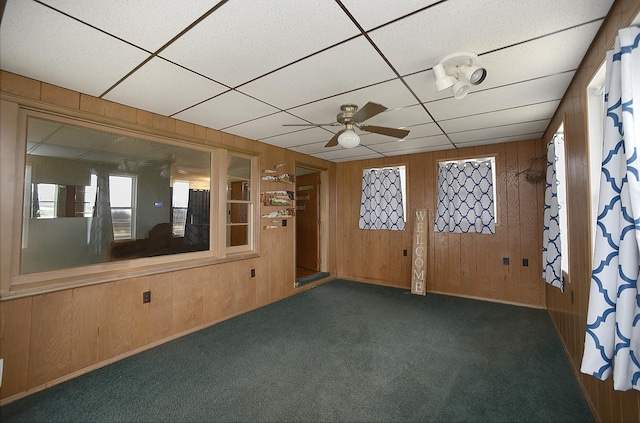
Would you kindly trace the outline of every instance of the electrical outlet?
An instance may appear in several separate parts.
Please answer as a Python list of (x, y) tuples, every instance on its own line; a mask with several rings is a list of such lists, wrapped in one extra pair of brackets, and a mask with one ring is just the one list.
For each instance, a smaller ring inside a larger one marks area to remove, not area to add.
[(403, 251), (403, 256), (408, 256), (408, 252), (405, 248)]
[(509, 265), (509, 258), (507, 257), (503, 257), (503, 265)]
[(282, 226), (285, 227), (287, 226), (287, 219), (283, 219), (282, 222)]
[(148, 303), (150, 303), (151, 299), (151, 292), (149, 291), (145, 291), (147, 292), (143, 292), (143, 304)]
[(252, 278), (256, 276), (256, 274), (255, 269), (251, 269), (251, 273), (250, 273)]
[(527, 267), (529, 266), (529, 262), (528, 258), (523, 258), (523, 267)]

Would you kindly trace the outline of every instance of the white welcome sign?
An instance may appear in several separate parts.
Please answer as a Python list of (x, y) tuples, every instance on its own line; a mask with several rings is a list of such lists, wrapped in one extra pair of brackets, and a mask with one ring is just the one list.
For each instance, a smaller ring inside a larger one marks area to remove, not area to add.
[(427, 240), (427, 209), (417, 209), (415, 212), (415, 221), (413, 231), (412, 271), (411, 288), (411, 293), (419, 295), (426, 295), (426, 262)]

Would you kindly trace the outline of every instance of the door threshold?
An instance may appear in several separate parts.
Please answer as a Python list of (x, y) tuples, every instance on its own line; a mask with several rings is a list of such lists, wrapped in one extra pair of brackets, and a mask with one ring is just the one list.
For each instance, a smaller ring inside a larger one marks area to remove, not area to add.
[(313, 274), (300, 278), (296, 280), (294, 286), (297, 288), (304, 285), (327, 277), (330, 276), (330, 272), (318, 272)]

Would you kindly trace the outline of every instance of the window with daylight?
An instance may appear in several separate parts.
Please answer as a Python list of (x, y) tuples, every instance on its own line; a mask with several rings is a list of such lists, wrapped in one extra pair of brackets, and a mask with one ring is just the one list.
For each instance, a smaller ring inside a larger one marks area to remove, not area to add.
[(406, 166), (396, 166), (392, 167), (363, 169), (362, 192), (359, 225), (359, 229), (386, 230), (404, 230), (406, 203)]
[(568, 254), (568, 230), (566, 189), (564, 124), (561, 124), (554, 136), (547, 146), (547, 166), (543, 230), (543, 275), (546, 282), (563, 290), (569, 269)]
[(496, 207), (495, 202), (496, 190), (494, 182), (495, 178), (495, 157), (485, 157), (469, 159), (445, 161), (439, 162), (438, 177), (438, 202), (434, 230), (438, 232), (469, 233), (494, 234), (496, 222)]

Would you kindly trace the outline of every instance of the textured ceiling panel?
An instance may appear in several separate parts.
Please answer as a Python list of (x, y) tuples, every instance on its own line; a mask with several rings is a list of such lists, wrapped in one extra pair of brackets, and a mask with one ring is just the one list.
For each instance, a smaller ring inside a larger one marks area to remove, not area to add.
[[(310, 2), (295, 0), (190, 0), (116, 0), (105, 2), (82, 0), (7, 0), (0, 27), (0, 69), (36, 80), (145, 110), (338, 162), (538, 138), (542, 135), (614, 0), (547, 0), (525, 1), (501, 0), (317, 0)], [(389, 109), (363, 123), (393, 128), (406, 127), (411, 131), (405, 141), (360, 130), (362, 144), (359, 148), (323, 147), (344, 126), (314, 127), (287, 127), (283, 124), (335, 122), (341, 105), (352, 103), (362, 107), (369, 101), (384, 105)], [(487, 71), (487, 78), (461, 99), (454, 99), (450, 90), (436, 91), (433, 66), (446, 55), (463, 51), (476, 52)], [(29, 136), (46, 138), (53, 129), (44, 127)]]

